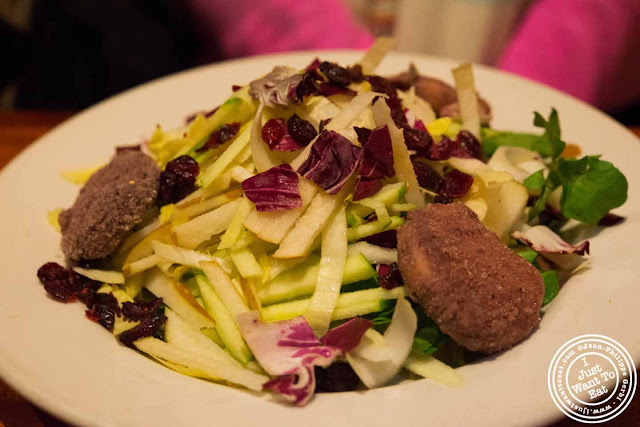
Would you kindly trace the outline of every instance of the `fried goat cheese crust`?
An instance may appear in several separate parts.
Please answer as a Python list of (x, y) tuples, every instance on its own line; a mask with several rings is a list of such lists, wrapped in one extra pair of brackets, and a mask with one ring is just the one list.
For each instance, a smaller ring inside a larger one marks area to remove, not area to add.
[(160, 171), (153, 159), (139, 151), (124, 150), (115, 155), (110, 163), (92, 175), (80, 192), (73, 206), (62, 212), (59, 218), (62, 236), (61, 248), (70, 261), (100, 259), (109, 256), (121, 243), (135, 225), (141, 222), (145, 212), (155, 204), (158, 192)]
[(540, 310), (545, 290), (543, 280), (536, 268), (502, 243), (497, 235), (486, 228), (480, 221), (475, 213), (461, 203), (447, 204), (432, 204), (409, 213), (407, 221), (398, 231), (398, 265), (410, 298), (422, 306), (428, 316), (433, 319), (441, 330), (450, 336), (459, 344), (471, 350), (491, 354), (510, 347), (524, 339), (540, 321)]

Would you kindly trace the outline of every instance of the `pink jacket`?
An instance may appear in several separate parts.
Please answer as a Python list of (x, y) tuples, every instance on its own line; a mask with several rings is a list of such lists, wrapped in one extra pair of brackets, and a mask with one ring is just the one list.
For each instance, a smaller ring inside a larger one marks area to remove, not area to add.
[[(604, 109), (627, 105), (640, 97), (640, 0), (537, 0), (530, 7), (498, 63), (500, 68), (550, 85)], [(204, 43), (219, 46), (224, 57), (229, 58), (295, 50), (331, 48), (368, 48), (373, 38), (354, 22), (342, 0), (304, 1), (276, 0), (190, 0), (197, 28)]]

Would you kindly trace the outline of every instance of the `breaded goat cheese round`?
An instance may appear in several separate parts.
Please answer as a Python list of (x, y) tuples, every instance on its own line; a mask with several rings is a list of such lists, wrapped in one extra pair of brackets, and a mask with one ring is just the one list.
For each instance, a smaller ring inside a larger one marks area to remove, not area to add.
[(59, 218), (62, 236), (62, 249), (67, 258), (73, 261), (101, 259), (111, 255), (136, 224), (140, 223), (146, 211), (154, 205), (157, 197), (160, 171), (153, 159), (139, 151), (123, 150), (114, 157), (109, 164), (95, 173), (82, 188), (73, 206), (62, 212)]
[(426, 314), (434, 320), (440, 329), (469, 350), (492, 353), (508, 348), (524, 339), (540, 321), (540, 310), (545, 290), (543, 280), (536, 268), (502, 243), (497, 235), (487, 229), (480, 221), (475, 213), (461, 203), (447, 204), (432, 204), (409, 213), (407, 221), (398, 231), (398, 264), (408, 292), (411, 298), (422, 306)]

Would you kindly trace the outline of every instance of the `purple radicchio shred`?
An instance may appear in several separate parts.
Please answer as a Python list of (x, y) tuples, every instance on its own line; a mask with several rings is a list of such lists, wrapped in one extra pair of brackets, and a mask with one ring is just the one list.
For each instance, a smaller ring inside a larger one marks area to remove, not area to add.
[(156, 313), (163, 303), (163, 298), (156, 298), (147, 302), (124, 302), (122, 305), (122, 313), (125, 319), (132, 321), (140, 321), (145, 317), (152, 314)]
[(319, 136), (316, 141), (311, 147), (309, 156), (297, 171), (306, 178), (311, 180), (330, 194), (337, 194), (349, 178), (355, 171), (360, 162), (362, 155), (362, 149), (352, 144), (348, 139), (334, 131), (324, 130)]
[(328, 124), (331, 120), (330, 118), (326, 118), (328, 119), (321, 120), (319, 124), (319, 132), (322, 132), (324, 129)]
[(473, 183), (473, 177), (457, 170), (451, 170), (445, 174), (444, 179), (439, 189), (439, 193), (453, 198), (458, 198), (464, 196), (470, 189)]
[(242, 182), (242, 187), (247, 198), (253, 202), (259, 212), (264, 212), (279, 211), (300, 208), (302, 203), (298, 187), (299, 179), (297, 173), (288, 165), (284, 164), (272, 168), (266, 171), (247, 179)]
[(218, 106), (208, 111), (202, 111), (191, 114), (185, 118), (185, 124), (188, 124), (194, 120), (200, 114), (201, 114), (206, 118), (210, 117), (221, 107), (219, 106)]
[(365, 332), (372, 326), (372, 322), (367, 319), (359, 317), (354, 317), (346, 322), (328, 331), (321, 339), (321, 341), (324, 345), (338, 348), (344, 352), (352, 351), (359, 343)]
[(295, 151), (300, 149), (303, 147), (289, 134), (286, 123), (281, 119), (271, 119), (262, 127), (262, 139), (269, 147), (273, 151)]
[(322, 368), (318, 366), (315, 367), (316, 387), (316, 393), (322, 393), (342, 392), (355, 390), (360, 383), (359, 378), (355, 372), (348, 363), (337, 361), (326, 368)]
[(207, 141), (203, 146), (196, 150), (196, 152), (203, 152), (216, 147), (232, 139), (236, 135), (240, 128), (240, 122), (232, 122), (234, 123), (225, 124), (221, 126), (218, 130), (213, 132), (210, 136)]
[(378, 274), (380, 287), (387, 289), (392, 289), (402, 285), (403, 284), (403, 280), (397, 263), (393, 263), (391, 264), (382, 264), (378, 266)]
[(269, 107), (287, 106), (301, 100), (297, 95), (299, 86), (303, 83), (304, 76), (298, 73), (296, 69), (284, 66), (276, 66), (272, 71), (262, 78), (252, 81), (249, 86), (249, 95)]
[(405, 143), (408, 149), (415, 151), (418, 157), (429, 158), (431, 153), (431, 148), (433, 144), (433, 140), (428, 131), (414, 128), (405, 128), (403, 131)]
[(599, 221), (598, 225), (606, 227), (613, 226), (620, 224), (626, 220), (626, 218), (615, 214), (609, 213), (608, 213)]
[[(375, 194), (382, 186), (381, 178), (394, 176), (395, 172), (393, 164), (394, 160), (391, 139), (387, 126), (385, 125), (370, 131), (368, 140), (364, 145), (364, 149), (359, 174), (359, 178), (354, 191), (354, 200), (357, 201)], [(361, 134), (366, 134), (361, 130)]]
[(356, 133), (358, 141), (364, 146), (368, 141), (371, 135), (372, 131), (372, 130), (367, 128), (361, 127), (354, 127), (354, 130)]
[(199, 165), (191, 156), (184, 155), (170, 161), (166, 166), (164, 171), (160, 175), (160, 181), (158, 193), (158, 204), (161, 206), (166, 204), (178, 202), (196, 190), (196, 181), (199, 171)]
[(287, 121), (287, 130), (295, 142), (302, 146), (306, 146), (317, 136), (317, 132), (313, 126), (309, 121), (305, 120), (294, 114)]
[(320, 66), (320, 62), (319, 58), (316, 57), (305, 69), (306, 70), (316, 70)]
[(420, 187), (427, 189), (436, 193), (440, 192), (439, 191), (443, 181), (443, 177), (432, 167), (429, 164), (417, 161), (412, 158), (412, 164)]
[(379, 233), (363, 238), (362, 240), (368, 243), (386, 248), (394, 249), (397, 248), (397, 230), (388, 230), (383, 232)]
[(364, 177), (359, 177), (354, 191), (353, 200), (356, 201), (372, 196), (382, 189), (383, 185), (382, 180), (378, 178), (371, 179)]
[(167, 317), (161, 314), (157, 314), (153, 313), (143, 318), (138, 325), (120, 334), (118, 338), (124, 344), (129, 347), (134, 348), (133, 343), (139, 339), (156, 335), (163, 325), (165, 324)]

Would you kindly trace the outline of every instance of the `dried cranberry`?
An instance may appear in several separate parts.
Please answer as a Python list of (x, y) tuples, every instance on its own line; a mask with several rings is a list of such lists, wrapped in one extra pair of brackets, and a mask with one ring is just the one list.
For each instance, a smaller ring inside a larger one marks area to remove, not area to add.
[(358, 376), (348, 363), (344, 362), (335, 362), (326, 368), (315, 367), (316, 385), (316, 392), (322, 393), (350, 391), (355, 389), (360, 382)]
[(299, 144), (305, 146), (310, 142), (317, 136), (317, 132), (313, 126), (309, 121), (305, 120), (294, 114), (289, 118), (287, 122), (287, 126), (288, 132), (294, 140)]
[(446, 173), (443, 181), (439, 189), (439, 193), (455, 198), (464, 196), (470, 189), (473, 182), (473, 177), (457, 170), (453, 170)]
[(56, 263), (49, 262), (45, 264), (38, 269), (37, 276), (43, 285), (48, 294), (55, 299), (64, 302), (70, 302), (76, 300), (76, 297), (73, 286), (70, 280), (68, 271), (63, 267)]
[(187, 155), (183, 155), (169, 162), (160, 176), (160, 182), (158, 194), (158, 200), (160, 205), (178, 202), (195, 190), (195, 184), (199, 171), (199, 165), (194, 159)]
[(57, 280), (64, 280), (68, 278), (68, 272), (65, 268), (58, 264), (53, 262), (48, 262), (43, 265), (38, 269), (37, 274), (38, 279), (44, 284), (48, 281)]
[(363, 146), (368, 142), (372, 132), (372, 130), (367, 128), (359, 127), (354, 127), (354, 131), (356, 132), (358, 140)]
[(218, 139), (219, 143), (223, 143), (228, 141), (232, 139), (236, 135), (240, 128), (240, 122), (232, 122), (234, 123), (224, 124), (218, 131), (218, 135), (219, 133)]
[(466, 130), (463, 130), (458, 133), (456, 140), (457, 139), (458, 144), (472, 157), (484, 161), (484, 157), (482, 153), (481, 145), (477, 138), (473, 134)]
[(400, 99), (396, 97), (390, 97), (385, 100), (390, 109), (390, 114), (395, 124), (398, 128), (403, 129), (409, 127), (409, 125)]
[(124, 302), (122, 305), (122, 312), (125, 318), (132, 321), (139, 321), (146, 316), (150, 314), (154, 314), (163, 303), (163, 298), (157, 298), (147, 302)]
[(266, 122), (262, 129), (262, 140), (266, 143), (271, 147), (277, 144), (278, 141), (285, 135), (286, 131), (285, 125), (283, 119), (271, 119)]
[(139, 339), (155, 335), (165, 323), (167, 319), (166, 316), (158, 314), (152, 314), (143, 318), (138, 325), (133, 328), (126, 331), (119, 335), (119, 340), (126, 345), (133, 348), (133, 343)]
[(347, 68), (347, 70), (350, 76), (351, 81), (354, 82), (359, 82), (363, 81), (364, 77), (361, 65), (357, 64), (355, 65)]
[(338, 86), (345, 87), (351, 83), (351, 78), (350, 74), (348, 70), (334, 63), (326, 62), (326, 61), (319, 64), (319, 68), (321, 72), (325, 75), (330, 82)]
[(427, 131), (413, 128), (404, 128), (403, 131), (405, 142), (407, 148), (416, 152), (419, 157), (430, 158), (431, 148), (433, 144), (433, 140), (431, 136)]
[(393, 263), (388, 265), (380, 265), (378, 270), (379, 280), (380, 287), (387, 289), (392, 289), (399, 286), (403, 285), (403, 280), (397, 263)]
[(443, 136), (440, 141), (436, 144), (432, 144), (429, 158), (433, 160), (445, 160), (450, 158), (455, 150), (458, 146), (456, 142), (445, 136)]
[(96, 291), (100, 288), (101, 284), (100, 282), (90, 279), (73, 271), (69, 271), (69, 278), (73, 286), (74, 292), (78, 299), (90, 308), (92, 307), (95, 301), (95, 297)]
[(296, 96), (298, 100), (302, 101), (304, 97), (318, 94), (317, 83), (323, 79), (315, 69), (309, 69), (304, 73), (301, 81), (296, 88)]
[(241, 89), (243, 87), (239, 85), (232, 85), (231, 90), (232, 88), (232, 92), (235, 92)]
[(396, 98), (397, 96), (395, 85), (389, 80), (379, 76), (366, 76), (365, 79), (367, 81), (371, 84), (372, 90), (374, 92), (387, 94), (390, 98)]
[(442, 176), (434, 169), (428, 164), (416, 161), (412, 161), (413, 166), (419, 185), (424, 188), (430, 190), (434, 192), (439, 192), (442, 184), (443, 180)]
[(96, 317), (95, 318), (98, 324), (99, 324), (112, 333), (115, 323), (116, 313), (108, 307), (103, 305), (96, 305), (92, 311), (94, 313), (92, 317)]

